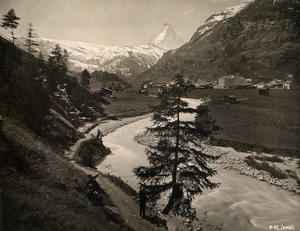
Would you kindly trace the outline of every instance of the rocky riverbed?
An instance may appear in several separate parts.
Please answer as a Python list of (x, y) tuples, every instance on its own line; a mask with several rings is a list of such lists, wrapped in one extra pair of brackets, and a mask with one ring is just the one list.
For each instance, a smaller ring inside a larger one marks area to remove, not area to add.
[[(247, 175), (281, 188), (295, 193), (300, 195), (300, 167), (298, 163), (300, 159), (289, 157), (278, 157), (280, 160), (280, 162), (273, 162), (265, 161), (269, 165), (274, 168), (278, 171), (282, 173), (285, 177), (281, 179), (274, 177), (267, 171), (263, 170), (259, 170), (251, 166), (246, 163), (246, 158), (252, 157), (258, 163), (264, 162), (256, 159), (257, 157), (266, 159), (272, 157), (273, 155), (264, 153), (246, 152), (240, 152), (236, 151), (232, 148), (228, 147), (223, 147), (203, 145), (204, 149), (204, 152), (213, 155), (218, 155), (221, 157), (213, 163), (217, 168), (221, 168), (231, 170), (235, 170), (240, 174)], [(147, 132), (144, 132), (135, 136), (135, 140), (141, 144), (145, 144), (144, 145), (157, 142), (157, 138)]]

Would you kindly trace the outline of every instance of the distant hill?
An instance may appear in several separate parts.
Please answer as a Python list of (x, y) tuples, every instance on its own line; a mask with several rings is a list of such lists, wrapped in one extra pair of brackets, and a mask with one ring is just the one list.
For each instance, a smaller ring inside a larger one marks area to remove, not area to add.
[(287, 0), (257, 0), (235, 7), (231, 7), (209, 17), (204, 24), (200, 26), (189, 41), (178, 49), (166, 52), (160, 60), (148, 70), (131, 80), (132, 83), (139, 83), (144, 80), (148, 79), (156, 81), (169, 80), (176, 74), (180, 73), (189, 78), (195, 80), (199, 79), (207, 81), (214, 80), (225, 74), (239, 74), (248, 78), (252, 78), (256, 83), (266, 79), (271, 80), (274, 78), (285, 79), (287, 75), (292, 74), (296, 80), (300, 80), (300, 29), (299, 31), (300, 6), (299, 1)]
[(125, 80), (119, 77), (118, 75), (102, 71), (94, 71), (91, 75), (91, 82), (90, 87), (95, 90), (100, 88), (101, 86), (109, 88), (114, 91), (122, 91), (126, 89), (131, 87), (131, 84), (130, 84)]

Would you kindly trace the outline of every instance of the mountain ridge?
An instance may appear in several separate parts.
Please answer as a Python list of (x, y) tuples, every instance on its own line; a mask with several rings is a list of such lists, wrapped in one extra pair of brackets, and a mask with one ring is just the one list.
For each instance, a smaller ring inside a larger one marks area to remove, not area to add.
[[(74, 72), (80, 72), (85, 69), (87, 69), (91, 72), (96, 70), (105, 71), (116, 74), (124, 78), (131, 77), (139, 74), (148, 69), (157, 62), (160, 57), (168, 50), (177, 48), (176, 46), (182, 45), (183, 40), (181, 41), (175, 32), (173, 28), (165, 24), (163, 29), (167, 27), (167, 33), (161, 36), (162, 31), (158, 37), (162, 37), (162, 40), (146, 45), (141, 45), (137, 47), (124, 45), (116, 46), (110, 46), (65, 40), (59, 40), (44, 38), (37, 38), (39, 45), (38, 51), (41, 51), (45, 59), (50, 54), (53, 47), (57, 44), (68, 51), (70, 56), (69, 60), (70, 64), (70, 70)], [(20, 47), (25, 50), (25, 38), (18, 38)], [(171, 42), (173, 37), (176, 42)], [(170, 45), (166, 44), (171, 41)]]
[(149, 79), (156, 81), (169, 81), (177, 74), (181, 74), (195, 81), (199, 79), (207, 81), (215, 80), (226, 74), (234, 74), (238, 73), (243, 76), (252, 79), (256, 82), (262, 81), (262, 79), (272, 80), (273, 78), (284, 79), (287, 75), (292, 74), (295, 79), (299, 79), (300, 46), (299, 14), (300, 11), (298, 2), (292, 1), (257, 0), (247, 4), (238, 11), (231, 17), (226, 18), (218, 17), (222, 20), (213, 21), (220, 14), (211, 15), (207, 20), (206, 23), (200, 26), (189, 41), (179, 48), (174, 51), (167, 51), (160, 60), (148, 70), (131, 80), (133, 84)]

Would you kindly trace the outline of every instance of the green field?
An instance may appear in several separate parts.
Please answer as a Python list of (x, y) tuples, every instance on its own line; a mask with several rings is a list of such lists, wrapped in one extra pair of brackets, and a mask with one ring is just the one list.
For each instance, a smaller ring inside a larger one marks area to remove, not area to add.
[[(260, 96), (257, 93), (257, 89), (241, 90), (226, 90), (204, 89), (200, 89), (192, 92), (191, 97), (197, 97), (209, 96), (212, 100), (209, 108), (211, 115), (215, 118), (222, 129), (216, 138), (239, 143), (265, 147), (272, 149), (283, 149), (299, 151), (300, 139), (300, 122), (299, 118), (300, 112), (300, 90), (270, 90), (270, 97)], [(225, 104), (222, 98), (226, 95), (236, 95), (241, 101), (237, 104)]]
[(112, 114), (119, 118), (130, 117), (142, 115), (151, 112), (150, 109), (149, 105), (153, 105), (157, 103), (158, 99), (156, 98), (143, 95), (134, 93), (122, 92), (116, 92), (114, 93), (115, 99), (111, 98), (108, 98), (108, 100), (111, 104), (105, 106), (105, 113), (109, 115), (110, 114)]
[[(208, 96), (212, 99), (209, 109), (211, 114), (222, 129), (216, 137), (219, 141), (219, 144), (233, 146), (235, 147), (240, 146), (242, 149), (259, 151), (286, 152), (286, 150), (291, 150), (293, 154), (300, 150), (300, 122), (299, 118), (300, 112), (300, 90), (270, 90), (270, 97), (259, 96), (256, 89), (240, 90), (235, 89), (231, 90), (203, 89), (199, 89), (192, 92), (188, 97), (197, 98)], [(111, 105), (106, 105), (106, 113), (115, 115), (119, 118), (141, 115), (150, 112), (148, 105), (158, 103), (157, 98), (131, 93), (115, 93), (116, 99), (110, 99)], [(233, 95), (237, 96), (240, 102), (237, 104), (225, 104), (222, 98), (226, 95)], [(149, 90), (150, 94), (156, 94), (156, 88)]]

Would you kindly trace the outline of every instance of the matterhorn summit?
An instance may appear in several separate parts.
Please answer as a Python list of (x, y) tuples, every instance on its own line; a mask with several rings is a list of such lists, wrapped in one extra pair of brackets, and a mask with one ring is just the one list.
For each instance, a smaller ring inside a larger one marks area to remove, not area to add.
[(160, 34), (153, 40), (150, 44), (160, 48), (166, 51), (176, 49), (184, 44), (186, 42), (178, 35), (177, 35), (175, 31), (169, 24), (165, 23), (161, 30)]

